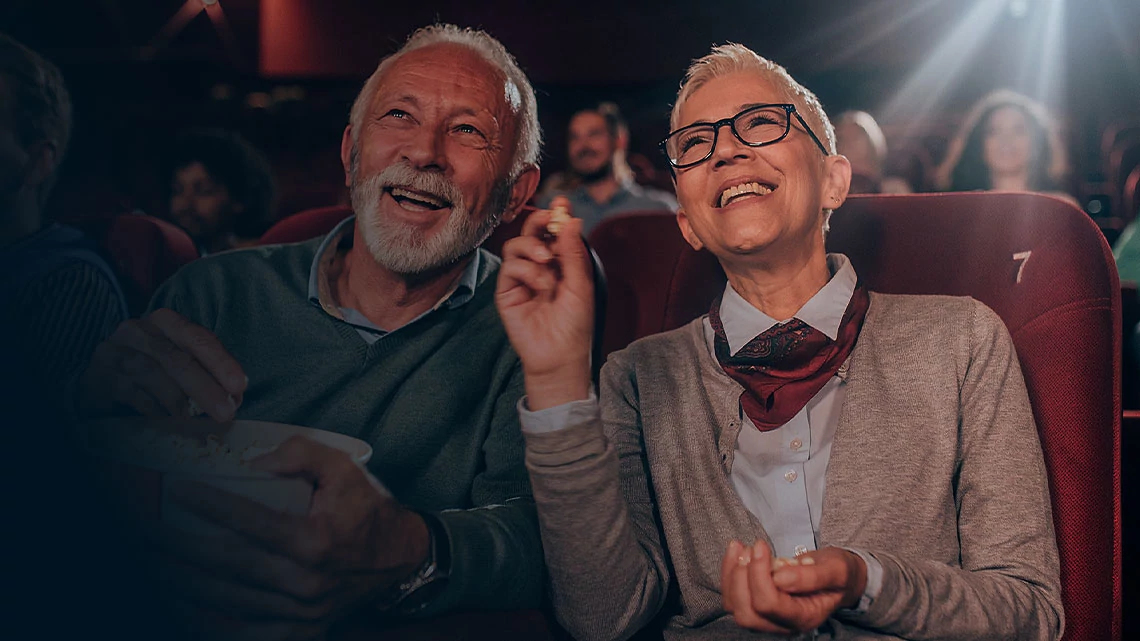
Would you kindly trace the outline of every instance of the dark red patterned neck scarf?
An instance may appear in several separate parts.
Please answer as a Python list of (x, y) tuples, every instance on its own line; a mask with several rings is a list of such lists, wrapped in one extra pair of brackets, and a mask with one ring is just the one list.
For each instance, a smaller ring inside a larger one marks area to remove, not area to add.
[(857, 286), (842, 319), (835, 342), (797, 318), (783, 324), (778, 324), (749, 341), (736, 355), (732, 356), (719, 313), (721, 298), (714, 301), (708, 314), (715, 333), (714, 350), (718, 361), (727, 374), (746, 388), (741, 397), (742, 407), (757, 428), (766, 431), (778, 428), (793, 418), (825, 385), (850, 355), (861, 330), (870, 301), (865, 287)]

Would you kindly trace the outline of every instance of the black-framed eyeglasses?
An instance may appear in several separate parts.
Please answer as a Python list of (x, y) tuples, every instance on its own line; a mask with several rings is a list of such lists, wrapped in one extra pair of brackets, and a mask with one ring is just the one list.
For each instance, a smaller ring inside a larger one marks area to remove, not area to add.
[(671, 132), (659, 145), (673, 168), (682, 169), (700, 164), (712, 156), (720, 129), (727, 125), (738, 140), (749, 147), (760, 147), (777, 143), (787, 136), (791, 127), (791, 115), (795, 117), (826, 156), (831, 154), (798, 112), (794, 104), (767, 104), (752, 106), (731, 117), (714, 122), (698, 122)]

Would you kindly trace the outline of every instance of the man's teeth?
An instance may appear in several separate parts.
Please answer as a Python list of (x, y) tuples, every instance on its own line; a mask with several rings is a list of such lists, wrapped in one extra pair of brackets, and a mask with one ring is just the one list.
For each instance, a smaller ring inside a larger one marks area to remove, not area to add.
[(441, 199), (430, 195), (418, 192), (414, 192), (396, 187), (392, 187), (391, 192), (392, 196), (420, 202), (438, 208), (447, 207), (447, 203)]
[(763, 196), (772, 192), (772, 189), (756, 182), (751, 182), (727, 188), (721, 195), (719, 207), (723, 207), (733, 200), (746, 195), (758, 195)]

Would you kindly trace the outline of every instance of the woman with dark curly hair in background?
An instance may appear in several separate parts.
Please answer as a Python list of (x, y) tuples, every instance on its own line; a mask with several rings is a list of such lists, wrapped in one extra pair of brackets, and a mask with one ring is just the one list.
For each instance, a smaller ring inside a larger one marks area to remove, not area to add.
[(167, 162), (170, 177), (169, 198), (169, 219), (188, 232), (204, 255), (241, 246), (247, 241), (259, 237), (274, 220), (275, 186), (270, 166), (264, 155), (236, 133), (218, 129), (193, 129), (183, 133), (175, 141)]
[(948, 191), (992, 190), (1050, 192), (1076, 202), (1063, 188), (1068, 168), (1067, 157), (1049, 116), (1041, 105), (1026, 97), (1008, 90), (999, 90), (988, 95), (975, 105), (951, 142), (946, 159), (939, 170), (936, 182), (939, 188)]

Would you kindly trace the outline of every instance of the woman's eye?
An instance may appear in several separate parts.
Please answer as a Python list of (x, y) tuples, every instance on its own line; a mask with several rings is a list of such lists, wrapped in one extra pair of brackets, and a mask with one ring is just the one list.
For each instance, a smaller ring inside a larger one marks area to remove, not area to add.
[(770, 115), (764, 114), (759, 114), (752, 117), (748, 120), (747, 127), (750, 129), (762, 126), (775, 125), (779, 123), (776, 118)]
[(704, 144), (707, 140), (707, 138), (699, 134), (692, 134), (682, 139), (679, 146), (682, 152), (687, 151), (698, 145)]

